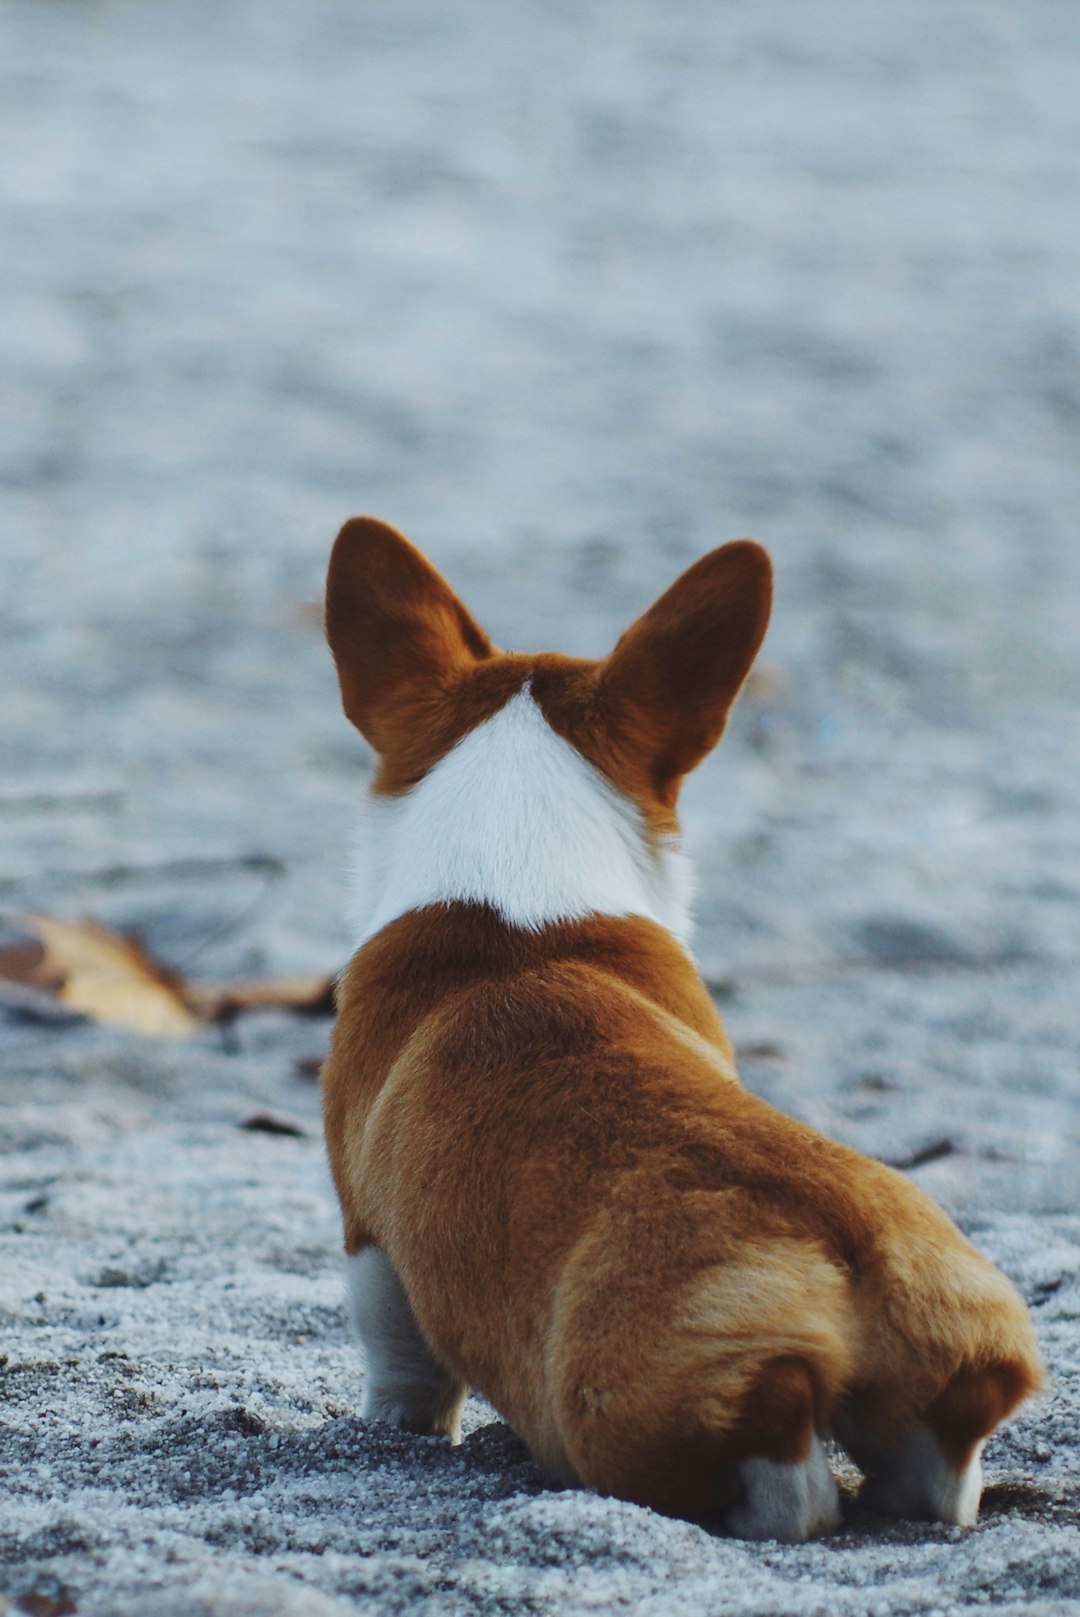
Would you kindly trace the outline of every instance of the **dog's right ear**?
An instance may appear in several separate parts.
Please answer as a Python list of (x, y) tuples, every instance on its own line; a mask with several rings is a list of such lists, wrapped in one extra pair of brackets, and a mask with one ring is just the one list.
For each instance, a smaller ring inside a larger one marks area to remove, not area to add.
[(393, 734), (395, 707), (435, 693), (457, 675), (494, 654), (495, 648), (444, 579), (406, 538), (390, 526), (370, 516), (347, 520), (335, 541), (329, 567), (326, 595), (326, 632), (337, 670), (345, 713), (378, 753), (384, 753)]

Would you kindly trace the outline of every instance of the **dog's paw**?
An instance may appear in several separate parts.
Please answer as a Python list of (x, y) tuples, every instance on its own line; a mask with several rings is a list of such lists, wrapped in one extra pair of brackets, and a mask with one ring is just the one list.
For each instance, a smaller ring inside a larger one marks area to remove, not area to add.
[(771, 1539), (783, 1542), (798, 1542), (830, 1532), (839, 1525), (841, 1517), (838, 1490), (821, 1440), (815, 1435), (808, 1455), (804, 1461), (783, 1463), (757, 1458), (743, 1461), (738, 1468), (743, 1494), (742, 1502), (728, 1513), (724, 1525), (734, 1536), (757, 1540)]
[(363, 1419), (378, 1421), (417, 1435), (439, 1435), (449, 1437), (452, 1443), (460, 1442), (460, 1417), (461, 1397), (456, 1383), (443, 1387), (412, 1383), (377, 1383), (369, 1382), (363, 1396), (360, 1413)]
[(949, 1466), (938, 1442), (928, 1427), (920, 1425), (889, 1457), (879, 1471), (868, 1477), (860, 1492), (860, 1504), (880, 1514), (906, 1519), (936, 1521), (960, 1527), (971, 1527), (977, 1519), (982, 1487), (981, 1442), (976, 1448), (967, 1465), (958, 1472)]

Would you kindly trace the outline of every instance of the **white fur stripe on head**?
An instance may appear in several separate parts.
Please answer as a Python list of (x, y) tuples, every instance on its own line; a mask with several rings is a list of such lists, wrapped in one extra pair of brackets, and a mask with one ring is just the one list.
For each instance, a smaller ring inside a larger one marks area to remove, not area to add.
[(651, 849), (639, 812), (576, 749), (552, 730), (526, 686), (493, 716), (463, 738), (409, 793), (397, 798), (372, 798), (362, 821), (354, 888), (357, 947), (407, 911), (438, 903), (462, 902), (492, 905), (510, 924), (531, 930), (592, 915), (641, 916), (665, 926), (686, 944), (690, 933), (688, 863), (674, 848)]

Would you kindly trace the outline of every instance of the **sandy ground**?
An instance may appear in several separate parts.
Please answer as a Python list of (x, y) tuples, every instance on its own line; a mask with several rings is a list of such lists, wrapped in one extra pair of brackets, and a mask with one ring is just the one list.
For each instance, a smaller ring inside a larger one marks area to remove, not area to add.
[[(340, 716), (329, 662), (310, 614), (333, 533), (346, 513), (375, 509), (425, 543), (502, 644), (597, 653), (693, 557), (720, 540), (751, 531), (773, 550), (780, 589), (761, 679), (743, 700), (725, 746), (687, 791), (685, 826), (700, 869), (699, 956), (742, 1052), (745, 1081), (788, 1110), (910, 1171), (1017, 1281), (1035, 1309), (1052, 1388), (991, 1443), (983, 1520), (973, 1532), (885, 1524), (853, 1509), (839, 1535), (813, 1547), (750, 1546), (585, 1493), (546, 1491), (513, 1435), (477, 1402), (459, 1450), (359, 1422), (360, 1365), (339, 1312), (338, 1227), (319, 1140), (316, 1086), (296, 1066), (324, 1049), (327, 1024), (268, 1013), (180, 1044), (97, 1028), (13, 993), (4, 1000), (0, 1200), (0, 1590), (69, 1601), (84, 1617), (344, 1617), (344, 1613), (863, 1614), (1080, 1611), (1080, 1131), (1077, 1012), (1080, 936), (1080, 19), (1071, 0), (935, 0), (598, 4), (311, 0), (4, 0), (0, 7), (0, 324), (3, 445), (0, 457), (0, 905), (133, 925), (174, 964), (206, 978), (337, 969), (346, 954), (342, 870), (368, 760)], [(297, 1126), (290, 1136), (240, 1126), (265, 1111)]]

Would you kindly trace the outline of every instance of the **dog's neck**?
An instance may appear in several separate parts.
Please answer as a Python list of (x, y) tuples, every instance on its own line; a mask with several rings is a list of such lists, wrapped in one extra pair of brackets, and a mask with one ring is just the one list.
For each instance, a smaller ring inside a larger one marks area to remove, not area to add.
[(401, 914), (434, 904), (458, 902), (490, 905), (507, 923), (532, 931), (594, 915), (639, 916), (660, 924), (688, 945), (691, 931), (689, 862), (673, 845), (650, 846), (638, 809), (611, 786), (603, 775), (550, 727), (526, 686), (492, 717), (465, 736), (409, 793), (399, 797), (371, 796), (361, 826), (353, 883), (355, 946), (360, 946)]

